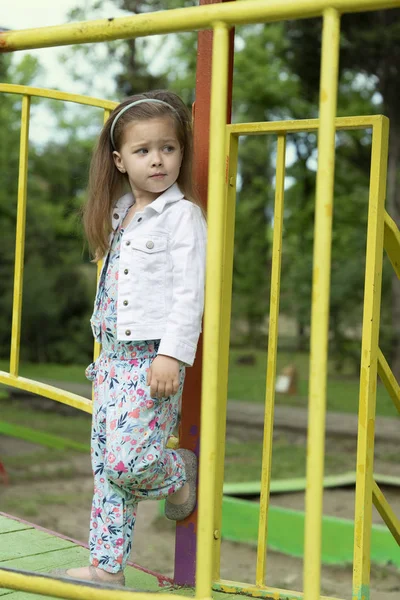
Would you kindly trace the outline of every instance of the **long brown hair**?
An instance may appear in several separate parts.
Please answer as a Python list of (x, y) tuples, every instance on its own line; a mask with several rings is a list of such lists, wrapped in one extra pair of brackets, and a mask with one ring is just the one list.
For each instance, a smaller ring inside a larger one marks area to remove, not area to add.
[[(126, 99), (113, 110), (103, 128), (93, 154), (90, 167), (87, 202), (83, 208), (83, 222), (90, 249), (93, 253), (95, 261), (100, 260), (107, 251), (109, 244), (109, 235), (112, 230), (111, 223), (111, 211), (119, 197), (130, 190), (128, 176), (122, 173), (116, 168), (112, 154), (114, 150), (119, 151), (123, 142), (123, 136), (126, 125), (137, 120), (145, 120), (167, 116), (173, 120), (177, 137), (183, 151), (183, 158), (177, 182), (185, 198), (202, 207), (194, 185), (192, 176), (193, 142), (191, 119), (191, 114), (179, 96), (169, 91), (159, 90), (132, 96)], [(152, 102), (143, 102), (126, 110), (117, 120), (113, 134), (114, 148), (111, 141), (110, 131), (115, 118), (122, 109), (133, 102), (147, 98), (161, 100), (171, 106), (172, 109), (164, 104)]]

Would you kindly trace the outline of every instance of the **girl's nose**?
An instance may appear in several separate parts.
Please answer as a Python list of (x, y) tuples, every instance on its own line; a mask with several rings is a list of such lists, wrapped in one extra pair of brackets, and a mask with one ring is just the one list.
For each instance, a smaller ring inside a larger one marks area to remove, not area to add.
[(153, 155), (152, 164), (154, 166), (161, 166), (162, 162), (161, 155), (160, 153), (156, 153)]

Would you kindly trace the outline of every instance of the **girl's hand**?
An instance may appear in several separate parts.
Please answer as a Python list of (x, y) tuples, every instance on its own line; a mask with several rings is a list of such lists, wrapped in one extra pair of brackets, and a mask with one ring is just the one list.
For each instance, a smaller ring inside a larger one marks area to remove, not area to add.
[(147, 383), (150, 387), (150, 396), (155, 397), (159, 399), (166, 398), (177, 393), (179, 386), (179, 361), (175, 358), (163, 355), (158, 355), (153, 361), (147, 373)]

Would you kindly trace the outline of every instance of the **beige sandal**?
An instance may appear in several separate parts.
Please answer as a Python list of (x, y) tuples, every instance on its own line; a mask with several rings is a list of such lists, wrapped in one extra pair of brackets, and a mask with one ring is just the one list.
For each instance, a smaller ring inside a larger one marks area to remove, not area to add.
[(90, 579), (83, 579), (69, 575), (68, 573), (68, 569), (63, 569), (61, 568), (55, 569), (49, 572), (49, 575), (70, 579), (77, 581), (86, 581), (93, 582), (97, 584), (108, 587), (110, 586), (115, 587), (125, 586), (125, 575), (123, 574), (121, 578), (116, 582), (111, 581), (107, 581), (101, 578), (98, 574), (95, 567), (93, 565), (89, 565)]
[(179, 504), (173, 504), (166, 499), (165, 506), (165, 516), (171, 520), (180, 521), (185, 519), (194, 511), (196, 504), (196, 494), (197, 468), (197, 457), (192, 451), (185, 449), (180, 449), (176, 451), (183, 461), (185, 466), (186, 480), (189, 486), (189, 496), (185, 503)]

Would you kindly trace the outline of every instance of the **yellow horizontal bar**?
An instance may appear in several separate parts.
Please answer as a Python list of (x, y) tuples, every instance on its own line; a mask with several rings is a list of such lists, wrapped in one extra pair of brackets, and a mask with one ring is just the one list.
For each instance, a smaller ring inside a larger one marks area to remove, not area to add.
[(400, 545), (400, 522), (388, 502), (383, 493), (380, 489), (377, 483), (374, 480), (372, 489), (373, 497), (373, 502), (380, 515), (386, 524), (388, 528), (392, 534), (398, 545)]
[(400, 414), (400, 388), (399, 384), (396, 379), (381, 350), (378, 347), (378, 374), (384, 384), (396, 407)]
[(254, 0), (249, 0), (245, 2), (232, 2), (147, 13), (126, 17), (71, 23), (64, 25), (4, 32), (0, 36), (0, 51), (4, 52), (45, 47), (108, 41), (162, 34), (213, 28), (216, 21), (231, 26), (261, 22), (268, 22), (299, 18), (319, 17), (328, 8), (336, 9), (341, 13), (346, 13), (394, 8), (400, 6), (400, 0), (327, 0)]
[(0, 83), (0, 92), (24, 95), (34, 97), (40, 97), (82, 104), (107, 109), (113, 110), (118, 103), (112, 101), (76, 94), (68, 93), (60, 91), (43, 88), (37, 88), (28, 86)]
[(387, 212), (385, 212), (384, 231), (384, 247), (388, 255), (390, 261), (396, 273), (398, 278), (400, 278), (400, 232), (394, 220), (390, 216)]
[[(136, 592), (132, 590), (114, 587), (113, 589), (104, 589), (100, 586), (93, 584), (85, 584), (72, 582), (65, 582), (36, 572), (22, 571), (0, 568), (0, 587), (30, 592), (47, 596), (77, 600), (120, 600), (160, 600), (160, 594), (140, 591)], [(170, 594), (162, 594), (163, 600), (189, 600), (188, 596)]]
[[(316, 131), (319, 127), (319, 119), (301, 119), (299, 120), (289, 120), (270, 122), (258, 122), (233, 124), (227, 125), (228, 134), (237, 135), (255, 135), (288, 133)], [(337, 130), (358, 129), (373, 128), (380, 120), (387, 118), (382, 115), (369, 115), (367, 116), (361, 116), (339, 117), (335, 118), (335, 126)]]
[(0, 383), (5, 385), (30, 392), (35, 394), (40, 395), (84, 411), (90, 413), (92, 412), (92, 404), (91, 400), (78, 395), (55, 387), (47, 384), (22, 377), (15, 377), (3, 371), (0, 371)]
[[(238, 594), (248, 596), (255, 598), (262, 598), (274, 600), (304, 600), (304, 594), (301, 592), (292, 591), (276, 588), (264, 586), (259, 586), (234, 582), (226, 580), (221, 580), (218, 582), (214, 583), (213, 588), (216, 591), (220, 591), (231, 594)], [(320, 596), (320, 600), (341, 600), (337, 598), (324, 596)]]

